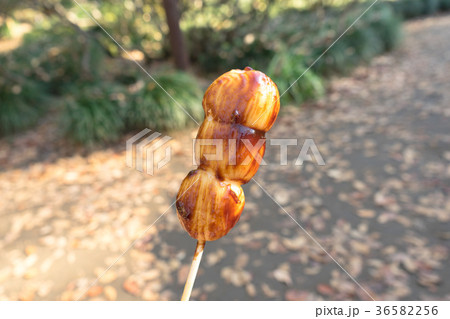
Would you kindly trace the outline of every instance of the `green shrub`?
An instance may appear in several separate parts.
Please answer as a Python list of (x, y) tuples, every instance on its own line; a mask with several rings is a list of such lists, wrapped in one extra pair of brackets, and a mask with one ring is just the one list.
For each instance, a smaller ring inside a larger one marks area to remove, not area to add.
[(434, 14), (439, 10), (440, 4), (440, 0), (422, 0), (423, 4), (423, 12), (425, 15), (429, 15)]
[(11, 34), (7, 24), (2, 21), (1, 20), (2, 24), (0, 26), (0, 39), (5, 38), (9, 38)]
[[(321, 59), (318, 60), (314, 68), (320, 74), (327, 76), (335, 74), (347, 74), (352, 71), (355, 67), (364, 62), (368, 62), (371, 58), (383, 51), (383, 45), (382, 41), (371, 27), (358, 28), (350, 31), (330, 48)], [(322, 47), (318, 47), (313, 51), (313, 55), (311, 59), (317, 59), (330, 45), (328, 44)]]
[[(335, 74), (348, 74), (355, 66), (369, 61), (375, 56), (381, 53), (392, 49), (398, 44), (401, 37), (401, 22), (395, 14), (390, 6), (386, 5), (375, 7), (360, 19), (339, 41), (335, 43), (317, 63), (314, 68), (319, 74), (328, 76)], [(334, 37), (329, 37), (319, 45), (314, 48), (311, 55), (311, 63), (321, 55), (335, 40), (342, 31), (335, 33)], [(342, 25), (346, 26), (351, 24), (362, 11), (361, 7), (356, 7), (356, 9), (349, 11), (343, 19)], [(337, 20), (329, 27), (337, 25)]]
[(273, 55), (273, 51), (255, 33), (244, 27), (234, 28), (219, 31), (209, 27), (199, 27), (190, 29), (187, 34), (190, 51), (191, 60), (199, 65), (205, 72), (222, 72), (236, 68), (243, 68), (248, 65), (252, 65), (269, 61)]
[(425, 6), (423, 1), (421, 0), (400, 0), (392, 3), (392, 4), (394, 8), (395, 12), (405, 19), (409, 19), (421, 16), (424, 14), (425, 10)]
[[(0, 66), (7, 66), (7, 71), (0, 70), (0, 111), (1, 123), (0, 134), (8, 134), (20, 131), (34, 124), (45, 109), (43, 101), (51, 94), (63, 94), (66, 90), (70, 92), (66, 108), (64, 112), (64, 121), (70, 124), (69, 128), (74, 126), (75, 120), (68, 120), (77, 116), (85, 119), (88, 101), (81, 96), (86, 92), (89, 96), (93, 95), (89, 90), (73, 88), (78, 84), (100, 78), (104, 53), (97, 43), (90, 39), (83, 38), (72, 29), (62, 26), (54, 25), (53, 27), (45, 29), (39, 27), (24, 36), (23, 43), (20, 47), (1, 56)], [(81, 142), (103, 138), (100, 133), (92, 133), (92, 130), (74, 130), (72, 136), (76, 140)], [(82, 73), (83, 63), (90, 74)], [(72, 112), (78, 105), (82, 105), (79, 112)], [(83, 59), (86, 51), (90, 59)]]
[[(99, 20), (100, 24), (127, 50), (138, 49), (143, 53), (148, 61), (155, 59), (159, 60), (164, 59), (169, 57), (168, 50), (168, 31), (166, 25), (166, 18), (162, 1), (110, 1), (95, 1), (92, 7), (87, 11), (98, 9), (102, 14)], [(96, 34), (104, 47), (115, 56), (120, 56), (122, 51), (99, 27), (95, 27)], [(77, 8), (80, 15), (85, 16), (85, 13)], [(73, 5), (73, 0), (69, 0)]]
[(353, 64), (357, 64), (365, 62), (369, 62), (372, 58), (379, 54), (383, 52), (383, 44), (382, 39), (370, 23), (367, 23), (367, 25), (360, 28), (357, 28), (352, 31), (350, 31), (343, 41), (347, 49), (347, 55), (353, 62)]
[(24, 78), (11, 78), (5, 74), (0, 74), (0, 135), (7, 135), (17, 133), (30, 127), (37, 122), (39, 116), (44, 108), (44, 104), (46, 97), (45, 93), (43, 93), (42, 88), (38, 83)]
[(395, 13), (390, 6), (385, 5), (375, 8), (369, 15), (370, 22), (370, 26), (377, 34), (377, 35), (382, 42), (382, 51), (388, 51), (392, 50), (400, 43), (402, 36), (402, 31), (401, 20)]
[(449, 10), (450, 10), (450, 0), (441, 0), (440, 3), (440, 10), (444, 11)]
[[(355, 52), (354, 48), (348, 47), (346, 41), (338, 41), (335, 45), (328, 50), (316, 63), (314, 66), (314, 70), (319, 74), (323, 76), (330, 76), (336, 74), (347, 74), (355, 67), (360, 63), (360, 59), (354, 60), (352, 57), (354, 56)], [(318, 47), (313, 50), (313, 54), (310, 61), (315, 60), (330, 46), (324, 46), (322, 47)]]
[(119, 138), (124, 125), (121, 115), (125, 96), (117, 87), (110, 84), (88, 83), (80, 87), (72, 88), (70, 93), (65, 99), (66, 102), (61, 115), (61, 126), (67, 137), (76, 142), (87, 145), (91, 145), (95, 143), (102, 143), (111, 142)]
[[(60, 122), (66, 136), (77, 143), (89, 145), (116, 141), (124, 131), (148, 128), (159, 130), (181, 129), (192, 123), (192, 120), (175, 101), (179, 103), (186, 111), (199, 122), (203, 115), (201, 100), (202, 93), (195, 79), (191, 75), (181, 72), (173, 72), (165, 74), (154, 75), (155, 80), (174, 98), (169, 97), (151, 78), (140, 79), (129, 87), (128, 91), (121, 85), (108, 83), (102, 84), (95, 82), (86, 84), (81, 87), (72, 88), (67, 95), (65, 106), (62, 112)], [(131, 74), (124, 72), (128, 75), (121, 79), (127, 82), (135, 77)]]
[(97, 79), (101, 76), (105, 54), (102, 48), (93, 40), (82, 36), (76, 33), (72, 29), (65, 27), (60, 27), (56, 25), (49, 29), (36, 29), (25, 35), (23, 45), (11, 53), (16, 69), (20, 68), (25, 75), (41, 82), (46, 83), (50, 92), (59, 94), (67, 87), (76, 82)]
[(191, 115), (195, 120), (200, 121), (203, 116), (203, 111), (201, 103), (202, 95), (202, 91), (198, 85), (197, 80), (187, 73), (181, 72), (173, 72), (165, 74), (155, 75), (154, 78), (167, 92), (165, 92), (150, 78), (141, 79), (131, 87), (131, 93), (129, 102), (125, 110), (124, 116), (128, 129), (135, 129), (150, 128), (156, 130), (163, 130), (180, 129), (185, 127), (193, 122), (189, 115)]
[[(286, 50), (284, 50), (275, 55), (271, 61), (267, 69), (267, 73), (277, 85), (281, 94), (286, 91), (286, 92), (281, 98), (282, 104), (290, 102), (294, 102), (299, 105), (304, 101), (314, 99), (323, 95), (325, 90), (321, 78), (311, 70), (307, 70), (303, 56)], [(297, 79), (302, 75), (301, 79)]]

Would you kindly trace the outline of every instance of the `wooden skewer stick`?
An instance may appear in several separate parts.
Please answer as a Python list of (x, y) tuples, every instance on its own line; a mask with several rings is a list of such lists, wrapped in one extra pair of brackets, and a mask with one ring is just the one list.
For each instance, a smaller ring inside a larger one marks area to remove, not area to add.
[(197, 244), (195, 252), (189, 273), (186, 282), (183, 293), (181, 299), (181, 301), (189, 301), (189, 300), (199, 267), (202, 257), (206, 241), (197, 241)]

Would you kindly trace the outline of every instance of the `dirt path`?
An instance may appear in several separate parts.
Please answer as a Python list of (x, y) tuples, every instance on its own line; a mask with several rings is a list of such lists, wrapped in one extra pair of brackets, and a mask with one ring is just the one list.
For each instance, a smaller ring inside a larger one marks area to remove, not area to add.
[[(319, 103), (299, 109), (287, 108), (268, 137), (275, 138), (313, 138), (327, 165), (321, 166), (308, 162), (301, 166), (292, 165), (301, 147), (289, 147), (289, 166), (276, 165), (279, 152), (275, 146), (268, 147), (266, 158), (269, 165), (261, 168), (255, 179), (376, 299), (450, 299), (450, 165), (450, 76), (450, 15), (407, 23), (405, 43), (397, 52), (377, 58), (369, 67), (358, 68), (351, 77), (336, 79), (327, 98)], [(191, 167), (190, 135), (196, 130), (175, 134), (172, 143), (175, 159), (151, 178), (125, 166), (124, 144), (84, 156), (73, 156), (55, 137), (54, 127), (46, 124), (11, 141), (0, 140), (0, 299), (24, 300), (75, 299), (137, 238), (136, 243), (88, 292), (84, 299), (154, 300), (159, 299), (177, 300), (180, 296), (195, 244), (180, 227), (173, 208), (166, 210), (174, 198), (180, 182)], [(193, 294), (193, 299), (210, 300), (333, 300), (370, 298), (252, 181), (245, 187), (247, 202), (242, 219), (227, 237), (208, 244)], [(165, 215), (143, 237), (139, 236), (165, 211)]]

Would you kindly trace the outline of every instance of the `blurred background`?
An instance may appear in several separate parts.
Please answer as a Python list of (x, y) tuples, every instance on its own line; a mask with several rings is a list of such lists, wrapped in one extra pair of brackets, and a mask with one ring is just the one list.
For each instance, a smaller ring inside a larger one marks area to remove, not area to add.
[[(204, 0), (139, 0), (133, 1), (97, 0), (29, 1), (0, 0), (0, 300), (179, 300), (196, 243), (180, 227), (172, 204), (182, 179), (192, 167), (192, 140), (198, 128), (180, 105), (197, 121), (203, 121), (202, 94), (212, 81), (227, 70), (249, 66), (270, 75), (282, 94), (282, 111), (268, 138), (299, 138), (299, 147), (289, 147), (289, 166), (278, 166), (280, 153), (272, 147), (266, 154), (268, 166), (262, 166), (255, 178), (376, 300), (407, 300), (450, 299), (449, 249), (450, 245), (450, 125), (450, 0), (406, 0), (369, 2), (352, 0), (244, 1)], [(371, 299), (254, 181), (245, 186), (246, 206), (240, 222), (226, 237), (207, 245), (192, 297), (197, 300), (367, 300)], [(172, 160), (152, 177), (125, 166), (125, 141), (145, 127), (171, 136)], [(325, 167), (309, 161), (300, 166), (293, 165), (304, 139), (313, 138), (325, 161)], [(371, 8), (348, 30), (367, 8)]]

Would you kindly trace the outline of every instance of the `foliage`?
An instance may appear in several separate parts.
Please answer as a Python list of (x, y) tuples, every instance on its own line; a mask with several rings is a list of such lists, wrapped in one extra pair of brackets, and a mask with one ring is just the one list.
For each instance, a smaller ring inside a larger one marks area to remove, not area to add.
[(450, 10), (450, 0), (441, 0), (440, 3), (440, 10), (444, 11), (449, 10)]
[(421, 0), (402, 0), (400, 1), (401, 9), (400, 13), (405, 19), (409, 19), (417, 17), (423, 15), (424, 9), (424, 2)]
[(38, 119), (45, 107), (42, 105), (50, 93), (61, 94), (66, 89), (70, 90), (73, 85), (89, 79), (99, 78), (104, 55), (99, 46), (92, 40), (81, 36), (72, 29), (65, 26), (53, 26), (46, 28), (37, 28), (24, 36), (23, 44), (15, 50), (1, 56), (1, 65), (7, 66), (7, 70), (0, 70), (1, 76), (0, 87), (1, 103), (0, 108), (1, 134), (10, 134), (31, 127)]
[(436, 13), (440, 10), (444, 11), (450, 9), (450, 0), (399, 0), (390, 3), (393, 7), (396, 13), (403, 17), (405, 19), (409, 19), (419, 17)]
[(427, 15), (433, 14), (437, 12), (439, 10), (440, 6), (440, 0), (421, 0), (423, 1), (424, 9), (424, 14)]
[(270, 7), (273, 1), (255, 1), (251, 4), (247, 1), (237, 1), (233, 3), (220, 0), (203, 1), (202, 10), (196, 10), (188, 5), (184, 12), (186, 35), (189, 46), (191, 60), (200, 66), (203, 71), (216, 73), (235, 68), (243, 68), (248, 65), (253, 65), (269, 61), (275, 53), (268, 42), (267, 37), (263, 29), (269, 19)]
[(65, 99), (65, 105), (61, 114), (60, 123), (63, 130), (70, 139), (78, 143), (89, 145), (99, 142), (110, 142), (115, 140), (119, 137), (124, 125), (121, 115), (121, 97), (123, 102), (123, 96), (118, 93), (118, 88), (106, 83), (101, 85), (97, 84), (95, 85), (85, 84), (80, 87), (74, 87)]
[[(124, 68), (122, 50), (71, 0), (0, 0), (4, 9), (0, 15), (1, 22), (7, 17), (16, 23), (27, 22), (33, 25), (33, 30), (25, 35), (21, 47), (0, 57), (0, 66), (7, 66), (7, 70), (0, 69), (0, 134), (5, 135), (30, 127), (45, 110), (45, 99), (52, 94), (64, 100), (64, 107), (60, 114), (60, 122), (67, 136), (80, 143), (108, 142), (117, 139), (124, 131), (150, 127), (157, 130), (178, 129), (193, 122), (176, 101), (198, 120), (202, 117), (201, 93), (196, 80), (188, 74), (177, 72), (160, 72), (154, 78), (174, 99), (170, 98), (161, 88), (150, 79)], [(283, 97), (284, 102), (292, 101), (298, 104), (323, 94), (325, 80), (328, 75), (347, 73), (360, 63), (366, 63), (376, 55), (394, 49), (400, 39), (400, 18), (411, 18), (450, 9), (450, 0), (403, 0), (379, 2), (369, 11), (337, 42), (332, 44), (369, 4), (351, 0), (315, 1), (297, 2), (292, 0), (283, 3), (267, 0), (229, 2), (221, 0), (207, 0), (197, 1), (179, 0), (182, 10), (181, 27), (185, 32), (192, 61), (198, 71), (215, 74), (234, 68), (243, 68), (248, 65), (254, 66), (270, 75), (282, 91), (292, 86)], [(87, 0), (82, 4), (112, 36), (128, 51), (136, 49), (137, 54), (144, 57), (139, 63), (155, 66), (169, 57), (165, 14), (161, 1), (153, 0), (119, 1), (113, 0), (97, 1)], [(13, 35), (5, 23), (0, 28), (0, 36)], [(294, 84), (297, 78), (303, 74), (302, 78)]]
[(382, 43), (382, 51), (390, 51), (394, 49), (400, 42), (402, 37), (401, 28), (401, 21), (399, 17), (394, 12), (391, 7), (385, 5), (374, 9), (369, 15), (370, 26), (378, 36)]
[(424, 10), (424, 5), (422, 1), (423, 0), (400, 0), (392, 2), (392, 5), (396, 13), (405, 19), (409, 19), (421, 16)]
[[(315, 69), (320, 74), (326, 75), (343, 73), (347, 73), (360, 63), (368, 62), (376, 55), (386, 51), (392, 50), (398, 43), (400, 39), (401, 24), (398, 18), (389, 6), (384, 5), (374, 8), (359, 20), (339, 41), (335, 43), (317, 63)], [(313, 59), (317, 59), (328, 48), (337, 37), (333, 37), (315, 48), (312, 55)], [(346, 16), (344, 25), (350, 25), (357, 17), (361, 13), (361, 8), (349, 11)], [(338, 32), (342, 34), (343, 30)]]
[(0, 135), (7, 135), (19, 132), (28, 128), (37, 121), (44, 108), (44, 104), (46, 96), (42, 92), (42, 86), (21, 76), (2, 69), (0, 69)]
[[(75, 142), (88, 145), (111, 142), (117, 140), (123, 132), (146, 128), (151, 128), (155, 130), (162, 130), (179, 129), (191, 124), (192, 120), (183, 110), (181, 106), (198, 121), (203, 115), (201, 104), (201, 91), (193, 77), (186, 73), (180, 72), (174, 72), (156, 75), (153, 78), (166, 90), (170, 97), (150, 78), (140, 78), (134, 83), (127, 87), (118, 83), (90, 83), (80, 87), (72, 88), (65, 99), (66, 103), (61, 115), (61, 126), (68, 137)], [(127, 77), (126, 82), (132, 79)], [(178, 106), (177, 102), (183, 104)]]
[[(308, 9), (296, 9), (292, 8), (279, 12), (278, 15), (255, 28), (244, 25), (233, 25), (227, 28), (211, 27), (192, 28), (187, 33), (191, 49), (192, 58), (204, 70), (208, 72), (223, 72), (231, 68), (241, 68), (247, 65), (255, 65), (264, 71), (274, 74), (284, 74), (288, 77), (284, 80), (280, 77), (278, 81), (289, 83), (291, 69), (304, 70), (306, 65), (312, 64), (357, 17), (368, 5), (352, 4), (343, 8), (327, 7)], [(368, 13), (339, 40), (318, 62), (314, 69), (321, 75), (328, 75), (338, 73), (347, 73), (360, 63), (367, 62), (376, 55), (385, 51), (392, 50), (398, 43), (400, 39), (400, 21), (389, 5), (380, 4)], [(298, 87), (298, 92), (291, 93), (290, 98), (299, 103), (316, 95), (308, 92), (322, 91), (316, 89), (320, 85), (312, 85), (314, 89), (310, 90)], [(311, 75), (311, 83), (323, 83), (316, 80), (317, 75)], [(293, 63), (289, 68), (286, 61)], [(301, 98), (299, 92), (307, 95)], [(281, 65), (284, 69), (276, 70)], [(293, 52), (303, 52), (297, 55)], [(297, 83), (291, 90), (297, 88)], [(287, 55), (293, 55), (290, 59)], [(287, 52), (286, 46), (290, 48)]]
[[(168, 57), (168, 46), (167, 39), (168, 29), (165, 23), (165, 14), (162, 5), (162, 1), (150, 0), (124, 1), (107, 0), (96, 2), (92, 9), (96, 9), (98, 20), (103, 27), (110, 32), (121, 45), (128, 50), (137, 49), (143, 53), (147, 61), (151, 61)], [(108, 49), (108, 51), (116, 56), (120, 56), (122, 53), (121, 49), (97, 26), (93, 25), (93, 29), (97, 34), (102, 45)]]
[(265, 43), (259, 39), (255, 39), (255, 35), (251, 31), (244, 28), (223, 30), (218, 32), (210, 27), (202, 27), (190, 29), (187, 35), (190, 48), (191, 60), (199, 65), (201, 69), (207, 72), (222, 72), (228, 69), (237, 68), (243, 68), (248, 65), (253, 65), (256, 63), (269, 60), (273, 55), (273, 51), (266, 47)]
[(5, 38), (9, 38), (10, 36), (10, 31), (7, 24), (3, 21), (2, 22), (0, 17), (0, 19), (0, 39)]
[[(400, 21), (389, 5), (381, 5), (374, 8), (364, 16), (336, 42), (335, 41), (344, 31), (360, 14), (363, 10), (361, 6), (355, 5), (339, 11), (334, 8), (326, 8), (321, 12), (290, 9), (280, 14), (278, 18), (272, 22), (272, 27), (277, 26), (276, 37), (287, 43), (292, 49), (287, 51), (284, 47), (280, 48), (270, 64), (267, 72), (274, 77), (280, 88), (287, 89), (309, 66), (313, 66), (295, 83), (283, 97), (286, 101), (290, 100), (299, 104), (306, 100), (317, 97), (324, 93), (323, 76), (347, 73), (360, 63), (368, 62), (376, 55), (394, 48), (400, 40)], [(320, 15), (323, 19), (324, 23), (318, 23)]]
[[(202, 92), (197, 83), (196, 79), (184, 72), (173, 72), (153, 76), (158, 84), (150, 78), (140, 79), (130, 88), (132, 92), (126, 109), (124, 117), (128, 128), (133, 129), (140, 129), (148, 127), (157, 130), (163, 130), (180, 129), (194, 122), (186, 112), (198, 120), (202, 119), (203, 113), (201, 102)], [(160, 84), (167, 92), (159, 87)]]
[(52, 93), (60, 93), (65, 86), (78, 82), (89, 80), (98, 79), (101, 74), (105, 53), (97, 42), (85, 35), (80, 35), (73, 30), (67, 27), (62, 27), (52, 26), (51, 31), (47, 29), (35, 29), (30, 34), (25, 35), (23, 45), (14, 51), (12, 55), (16, 65), (21, 67), (25, 67), (24, 73), (37, 81), (45, 83)]
[(314, 99), (323, 95), (325, 91), (323, 82), (320, 76), (316, 74), (311, 70), (307, 70), (303, 55), (287, 50), (283, 50), (274, 56), (267, 69), (268, 74), (277, 85), (281, 94), (286, 91), (286, 92), (281, 98), (282, 104), (293, 101), (300, 105), (303, 101)]

